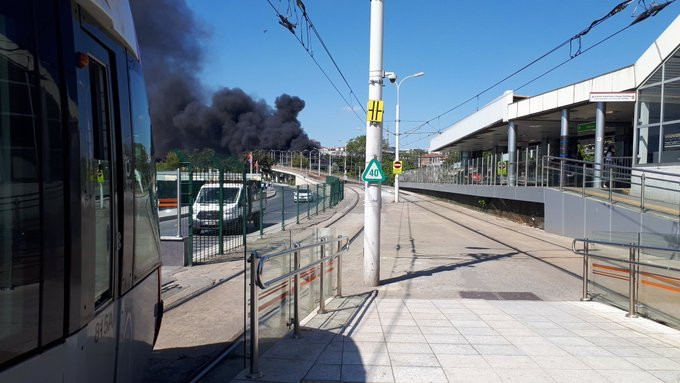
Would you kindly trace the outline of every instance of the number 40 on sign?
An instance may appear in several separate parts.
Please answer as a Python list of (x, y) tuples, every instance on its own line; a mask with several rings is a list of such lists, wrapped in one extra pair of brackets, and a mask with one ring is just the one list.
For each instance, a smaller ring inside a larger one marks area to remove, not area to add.
[(381, 166), (377, 159), (372, 159), (369, 163), (362, 175), (362, 181), (370, 183), (380, 183), (385, 182), (386, 178)]

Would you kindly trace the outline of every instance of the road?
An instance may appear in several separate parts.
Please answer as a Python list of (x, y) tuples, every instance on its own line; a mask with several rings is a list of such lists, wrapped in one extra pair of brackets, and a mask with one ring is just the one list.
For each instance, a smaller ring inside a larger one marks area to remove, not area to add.
[[(287, 186), (275, 186), (276, 191), (276, 195), (268, 200), (263, 219), (263, 227), (265, 228), (274, 225), (281, 224), (282, 215), (281, 213), (284, 209), (283, 219), (286, 220), (296, 217), (298, 213), (298, 204), (293, 201), (293, 194), (296, 188)], [(319, 204), (319, 212), (322, 208), (321, 199), (316, 198), (310, 203), (303, 202), (299, 204), (299, 209), (300, 219), (306, 218), (307, 214), (307, 209), (309, 206), (310, 215), (315, 213), (317, 204)], [(175, 236), (177, 233), (177, 221), (172, 219), (166, 221), (160, 222), (160, 232), (161, 236)], [(182, 234), (187, 235), (188, 217), (182, 218)], [(247, 229), (248, 234), (257, 230), (260, 228), (250, 225)], [(316, 194), (316, 186), (312, 185), (311, 190)], [(328, 206), (328, 200), (325, 205)]]

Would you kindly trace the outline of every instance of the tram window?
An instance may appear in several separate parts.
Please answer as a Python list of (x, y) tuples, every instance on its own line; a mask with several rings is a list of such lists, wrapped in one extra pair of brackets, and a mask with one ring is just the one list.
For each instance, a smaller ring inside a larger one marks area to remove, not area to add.
[(92, 59), (89, 64), (90, 76), (90, 94), (92, 105), (92, 117), (94, 152), (95, 208), (95, 215), (94, 219), (95, 227), (95, 305), (105, 302), (111, 295), (112, 209), (112, 204), (110, 161), (110, 153), (109, 149), (110, 133), (109, 96), (107, 72), (104, 66)]
[(155, 185), (156, 185), (152, 146), (151, 127), (145, 84), (138, 61), (129, 58), (129, 83), (134, 142), (135, 190), (134, 189), (135, 211), (134, 275), (134, 280), (137, 281), (145, 276), (160, 263), (160, 258), (158, 246), (160, 238), (158, 224)]
[(33, 103), (37, 98), (34, 67), (36, 63), (32, 41), (33, 29), (29, 3), (19, 1), (5, 3), (0, 9), (0, 40), (4, 49), (0, 49), (0, 364), (33, 349), (38, 346), (41, 242), (37, 142), (38, 117)]

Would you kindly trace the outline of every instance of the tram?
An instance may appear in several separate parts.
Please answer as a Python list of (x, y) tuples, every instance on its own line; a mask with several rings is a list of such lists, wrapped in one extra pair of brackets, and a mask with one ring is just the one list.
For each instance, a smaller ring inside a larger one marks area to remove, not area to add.
[(134, 24), (128, 0), (23, 0), (0, 2), (0, 382), (125, 382), (141, 380), (160, 327), (163, 309), (160, 293), (159, 238), (151, 125)]

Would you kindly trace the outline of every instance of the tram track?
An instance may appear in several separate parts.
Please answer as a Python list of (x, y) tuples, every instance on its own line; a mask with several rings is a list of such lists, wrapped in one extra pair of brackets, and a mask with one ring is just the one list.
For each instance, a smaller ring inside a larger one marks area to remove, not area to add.
[[(424, 203), (429, 203), (444, 208), (457, 214), (460, 214), (488, 224), (491, 224), (502, 229), (518, 234), (565, 249), (571, 252), (571, 248), (566, 247), (519, 231), (508, 228), (502, 225), (491, 223), (469, 214), (464, 213), (445, 205), (439, 204), (435, 204), (430, 201), (420, 201), (407, 198), (403, 198), (408, 202), (462, 228), (499, 244), (513, 250), (519, 254), (522, 254), (550, 266), (571, 276), (580, 280), (582, 279), (582, 276), (539, 257), (533, 255), (517, 247), (493, 237), (469, 226), (461, 223), (433, 209), (424, 206)], [(410, 195), (420, 195), (413, 193), (408, 193)]]

